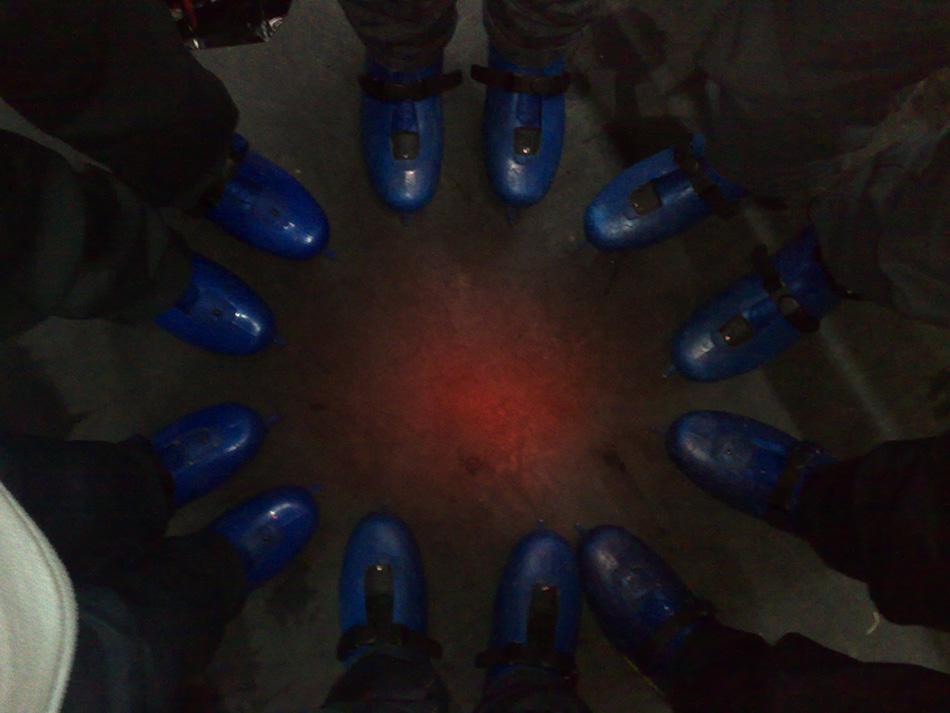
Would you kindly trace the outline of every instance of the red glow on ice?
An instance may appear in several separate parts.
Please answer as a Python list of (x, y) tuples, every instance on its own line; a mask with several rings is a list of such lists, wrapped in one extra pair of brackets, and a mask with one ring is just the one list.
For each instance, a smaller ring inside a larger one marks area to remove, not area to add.
[(468, 349), (458, 349), (444, 344), (422, 368), (419, 374), (425, 387), (418, 400), (411, 404), (411, 417), (419, 427), (429, 423), (436, 432), (456, 442), (465, 453), (479, 454), (506, 468), (516, 468), (522, 460), (558, 450), (577, 427), (582, 411), (575, 392), (576, 380), (570, 361), (559, 361), (565, 355), (556, 353), (540, 359), (538, 354), (519, 356), (508, 341), (481, 338)]
[(389, 449), (383, 460), (441, 468), (462, 466), (470, 471), (529, 474), (547, 468), (551, 461), (587, 445), (589, 381), (592, 367), (583, 342), (570, 325), (546, 315), (543, 300), (526, 296), (467, 289), (456, 295), (441, 285), (429, 296), (421, 289), (420, 301), (432, 307), (411, 311), (391, 321), (385, 330), (367, 336), (358, 356), (359, 372), (349, 399), (354, 411), (350, 416), (365, 429), (361, 440), (366, 447)]

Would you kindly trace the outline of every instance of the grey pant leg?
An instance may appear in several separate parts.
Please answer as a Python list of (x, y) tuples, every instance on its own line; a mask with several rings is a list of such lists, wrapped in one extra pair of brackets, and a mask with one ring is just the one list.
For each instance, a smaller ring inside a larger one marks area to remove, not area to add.
[(943, 129), (895, 145), (876, 155), (859, 169), (841, 174), (829, 190), (815, 199), (811, 212), (821, 242), (823, 258), (831, 273), (840, 284), (871, 300), (894, 308), (910, 317), (950, 328), (950, 126), (949, 122)]
[[(950, 324), (950, 231), (947, 220), (950, 185), (950, 149), (945, 121), (922, 120), (905, 111), (915, 127), (894, 141), (882, 140), (882, 130), (909, 89), (922, 80), (939, 88), (938, 70), (947, 64), (946, 48), (950, 42), (950, 17), (944, 3), (921, 0), (901, 5), (874, 0), (866, 3), (802, 2), (723, 3), (697, 51), (697, 62), (716, 90), (705, 124), (708, 160), (718, 171), (755, 193), (790, 198), (815, 197), (812, 212), (829, 270), (841, 285), (914, 318), (938, 324)], [(907, 105), (924, 96), (917, 84)], [(933, 103), (946, 106), (946, 98)]]
[(590, 22), (594, 11), (595, 0), (484, 0), (484, 22), (490, 41), (507, 59), (524, 66), (541, 67), (563, 56), (578, 40)]
[(190, 258), (155, 209), (142, 202), (131, 190), (108, 173), (91, 167), (78, 171), (57, 154), (21, 136), (0, 131), (0, 227), (0, 338), (16, 335), (48, 316), (129, 320), (147, 319), (169, 308), (184, 291), (190, 279)]
[[(808, 191), (837, 172), (842, 155), (858, 148), (854, 140), (874, 128), (893, 108), (897, 94), (947, 64), (947, 48), (950, 44), (950, 14), (941, 0), (917, 0), (905, 3), (872, 0), (856, 3), (803, 0), (796, 2), (741, 2), (723, 1), (703, 34), (693, 36), (695, 63), (718, 91), (703, 130), (707, 138), (707, 158), (718, 171), (757, 194), (786, 196)], [(647, 13), (657, 0), (646, 0)]]
[(455, 0), (339, 0), (350, 23), (374, 60), (391, 70), (409, 71), (420, 69), (437, 61), (454, 33), (457, 17)]

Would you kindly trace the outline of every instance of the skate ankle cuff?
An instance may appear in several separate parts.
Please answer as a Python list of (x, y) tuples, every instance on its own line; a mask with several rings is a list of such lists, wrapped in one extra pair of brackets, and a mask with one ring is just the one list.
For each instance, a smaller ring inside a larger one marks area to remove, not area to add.
[(820, 319), (813, 316), (804, 308), (788, 288), (768, 254), (768, 250), (764, 244), (759, 244), (753, 249), (752, 260), (755, 272), (762, 278), (763, 286), (783, 317), (802, 333), (811, 333), (818, 330), (820, 323)]
[(540, 667), (555, 670), (562, 676), (572, 680), (576, 679), (577, 673), (575, 660), (573, 655), (562, 653), (552, 648), (538, 647), (530, 644), (510, 643), (504, 646), (490, 649), (478, 654), (474, 664), (478, 668), (489, 668), (501, 665), (518, 665)]
[(442, 649), (439, 643), (416, 631), (399, 624), (390, 624), (382, 626), (368, 624), (354, 626), (344, 633), (339, 642), (337, 649), (337, 659), (344, 662), (357, 650), (364, 647), (396, 646), (425, 656), (430, 659), (438, 659), (442, 657)]
[(497, 87), (509, 92), (531, 94), (550, 97), (565, 94), (571, 83), (571, 75), (566, 72), (559, 75), (549, 76), (541, 76), (533, 75), (477, 65), (473, 65), (470, 71), (471, 79), (487, 86)]
[(364, 74), (359, 77), (359, 83), (364, 93), (371, 97), (380, 101), (420, 101), (443, 93), (460, 85), (462, 81), (462, 74), (459, 69), (449, 73), (430, 76), (417, 81), (404, 83), (386, 80)]

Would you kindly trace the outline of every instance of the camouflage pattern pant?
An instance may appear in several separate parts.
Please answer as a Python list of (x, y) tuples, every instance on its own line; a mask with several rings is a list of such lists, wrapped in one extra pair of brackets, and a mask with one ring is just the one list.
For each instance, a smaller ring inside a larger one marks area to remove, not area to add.
[[(453, 35), (457, 17), (455, 0), (339, 0), (350, 22), (374, 59), (392, 70), (411, 70), (421, 68), (437, 60)], [(543, 66), (562, 55), (578, 39), (589, 22), (594, 8), (594, 0), (485, 0), (484, 20), (490, 41), (508, 59), (527, 66)]]

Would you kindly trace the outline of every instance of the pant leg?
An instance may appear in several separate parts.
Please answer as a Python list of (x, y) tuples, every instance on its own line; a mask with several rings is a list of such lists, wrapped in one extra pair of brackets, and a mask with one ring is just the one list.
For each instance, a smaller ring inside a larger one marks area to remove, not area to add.
[(442, 680), (436, 672), (428, 658), (400, 648), (386, 646), (366, 654), (348, 668), (333, 686), (323, 707), (323, 711), (337, 711), (343, 713), (446, 713), (449, 709), (449, 694)]
[(139, 564), (97, 585), (78, 585), (79, 631), (73, 668), (62, 709), (63, 713), (176, 713), (181, 710), (182, 683), (204, 671), (219, 646), (227, 623), (241, 611), (246, 595), (246, 583), (238, 555), (225, 539), (208, 532), (185, 537), (166, 539)]
[(542, 67), (563, 56), (578, 40), (592, 19), (596, 0), (484, 0), (484, 22), (490, 41), (506, 58), (524, 66)]
[(162, 537), (173, 509), (170, 477), (144, 439), (117, 444), (101, 442), (72, 442), (0, 432), (0, 479), (46, 536), (74, 579), (83, 580), (97, 576), (139, 554), (146, 545)]
[(129, 188), (104, 171), (90, 166), (78, 171), (57, 154), (19, 135), (0, 131), (0, 281), (0, 338), (11, 336), (52, 315), (74, 318), (104, 317), (131, 321), (148, 318), (169, 308), (184, 291), (190, 278), (190, 258), (172, 231), (163, 222), (157, 211), (143, 203)]
[(940, 436), (918, 440), (885, 443), (863, 457), (822, 468), (806, 481), (800, 506), (802, 534), (830, 566), (867, 583), (875, 604), (884, 616), (899, 624), (924, 625), (950, 632), (950, 431)]
[(38, 127), (109, 167), (148, 201), (156, 205), (177, 204), (189, 208), (212, 181), (219, 180), (226, 163), (230, 141), (238, 114), (224, 86), (185, 49), (164, 2), (153, 0), (37, 0), (26, 2), (5, 0), (0, 3), (0, 44), (4, 49), (4, 65), (0, 77), (0, 96)]
[(590, 713), (589, 709), (576, 693), (573, 683), (556, 674), (546, 670), (532, 667), (516, 667), (494, 679), (486, 688), (483, 698), (476, 709), (476, 713), (536, 713), (541, 710), (547, 713)]
[[(916, 319), (950, 327), (950, 111), (946, 48), (950, 43), (950, 21), (945, 4), (923, 0), (899, 5), (876, 1), (860, 3), (796, 2), (729, 3), (721, 9), (696, 54), (698, 64), (717, 91), (704, 125), (709, 163), (753, 193), (791, 198), (815, 197), (811, 210), (829, 271), (840, 285)], [(920, 88), (920, 82), (932, 85), (932, 102)]]
[[(818, 183), (837, 174), (841, 156), (853, 149), (893, 108), (898, 93), (946, 65), (950, 30), (945, 5), (937, 0), (920, 0), (897, 4), (884, 0), (868, 0), (862, 3), (768, 0), (752, 3), (721, 0), (705, 34), (694, 38), (696, 65), (717, 89), (715, 103), (703, 129), (707, 139), (707, 157), (716, 169), (756, 194), (788, 196), (812, 191)], [(648, 5), (665, 4), (658, 0), (648, 0)]]
[[(950, 328), (950, 122), (950, 117), (942, 128), (893, 145), (838, 176), (828, 188), (815, 197), (810, 212), (821, 243), (823, 260), (838, 283), (866, 298), (893, 308), (910, 317)], [(946, 111), (950, 114), (949, 100)]]
[(666, 692), (675, 713), (862, 713), (937, 713), (950, 709), (950, 676), (915, 665), (862, 662), (828, 649), (798, 634), (788, 634), (771, 647), (761, 637), (713, 623), (696, 631), (685, 644), (676, 674)]
[(373, 59), (389, 69), (406, 71), (420, 69), (438, 60), (453, 34), (457, 19), (456, 0), (339, 0), (350, 23)]

